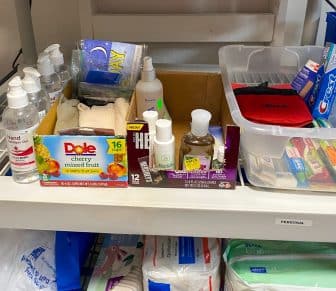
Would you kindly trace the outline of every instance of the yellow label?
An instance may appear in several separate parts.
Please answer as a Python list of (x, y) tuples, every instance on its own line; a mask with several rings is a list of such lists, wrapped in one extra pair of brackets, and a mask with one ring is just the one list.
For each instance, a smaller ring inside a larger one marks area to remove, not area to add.
[(188, 171), (199, 170), (200, 168), (201, 167), (199, 158), (189, 158), (184, 160), (185, 169)]
[(126, 154), (126, 146), (125, 139), (107, 139), (107, 142), (109, 147), (107, 153), (108, 154), (114, 155), (115, 154)]
[(99, 174), (104, 171), (100, 168), (62, 168), (62, 174), (75, 175), (99, 175)]
[(143, 128), (144, 124), (127, 124), (127, 130), (138, 131), (139, 131)]

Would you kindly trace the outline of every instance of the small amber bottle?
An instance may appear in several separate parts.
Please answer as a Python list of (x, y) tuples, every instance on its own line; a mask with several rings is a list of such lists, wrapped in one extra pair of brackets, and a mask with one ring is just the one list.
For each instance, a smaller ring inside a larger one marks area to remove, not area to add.
[(208, 170), (211, 168), (212, 160), (214, 152), (214, 145), (215, 141), (213, 136), (208, 132), (209, 124), (211, 117), (211, 113), (205, 110), (201, 109), (197, 109), (192, 111), (191, 115), (192, 119), (191, 128), (191, 132), (185, 134), (182, 138), (179, 157), (179, 165), (180, 169), (188, 171), (201, 170)]

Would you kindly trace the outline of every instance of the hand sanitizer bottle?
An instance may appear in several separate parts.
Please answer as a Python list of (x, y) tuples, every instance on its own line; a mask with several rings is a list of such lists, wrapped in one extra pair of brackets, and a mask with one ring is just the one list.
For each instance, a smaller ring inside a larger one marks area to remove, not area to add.
[(152, 57), (146, 56), (143, 60), (143, 68), (141, 74), (141, 80), (138, 81), (136, 85), (135, 91), (137, 103), (137, 117), (141, 118), (144, 111), (154, 110), (158, 112), (159, 118), (163, 118), (163, 110), (164, 106), (163, 97), (163, 89), (162, 84), (160, 80), (156, 78), (156, 74), (152, 64)]
[(41, 88), (40, 78), (41, 74), (34, 68), (30, 67), (27, 67), (23, 69), (25, 76), (22, 81), (23, 88), (27, 93), (29, 101), (37, 108), (39, 116), (39, 120), (41, 121), (49, 110), (50, 108), (50, 99), (48, 94), (45, 90)]
[(191, 127), (191, 131), (183, 136), (181, 143), (179, 161), (179, 168), (187, 171), (202, 170), (209, 170), (211, 166), (214, 152), (214, 145), (215, 141), (213, 136), (208, 133), (210, 118), (211, 120), (211, 113), (205, 110), (201, 109), (197, 109), (192, 111), (191, 115), (192, 119)]
[(16, 76), (9, 83), (9, 89), (7, 94), (8, 106), (3, 114), (3, 124), (6, 130), (6, 137), (7, 145), (13, 178), (17, 183), (30, 183), (39, 179), (38, 171), (36, 166), (33, 139), (33, 134), (38, 125), (39, 121), (38, 112), (34, 105), (30, 104), (28, 98), (26, 91), (22, 87), (22, 83), (20, 77)]
[(50, 98), (51, 106), (56, 100), (56, 99), (62, 95), (62, 91), (63, 87), (62, 86), (60, 77), (55, 73), (55, 70), (53, 65), (51, 62), (48, 54), (44, 52), (39, 55), (37, 63), (37, 68), (41, 75), (41, 83), (45, 88)]
[(70, 71), (68, 67), (66, 66), (64, 62), (64, 58), (63, 54), (60, 50), (60, 45), (58, 44), (53, 44), (49, 46), (44, 50), (44, 51), (49, 54), (49, 57), (54, 67), (55, 71), (59, 76), (61, 80), (63, 88), (66, 86), (71, 79)]

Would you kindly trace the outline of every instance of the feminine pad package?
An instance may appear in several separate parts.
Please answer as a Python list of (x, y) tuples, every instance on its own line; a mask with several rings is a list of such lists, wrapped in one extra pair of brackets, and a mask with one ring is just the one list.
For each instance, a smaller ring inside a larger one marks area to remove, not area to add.
[(82, 81), (90, 83), (115, 85), (121, 88), (134, 88), (140, 73), (141, 58), (142, 58), (145, 46), (126, 43), (113, 42), (102, 40), (93, 40), (87, 39), (81, 41), (81, 48), (82, 58), (81, 67)]
[(141, 236), (135, 235), (124, 235), (110, 234), (105, 236), (101, 251), (100, 251), (94, 271), (89, 283), (88, 291), (111, 291), (109, 290), (118, 291), (142, 291), (141, 261), (143, 241)]
[(143, 282), (145, 291), (181, 291), (204, 291), (219, 290), (220, 284), (219, 265), (220, 267), (220, 240), (208, 238), (174, 237), (147, 236), (145, 240), (143, 267)]
[(332, 291), (336, 290), (336, 278), (335, 274), (336, 262), (335, 258), (336, 252), (336, 245), (327, 243), (292, 242), (270, 241), (246, 240), (232, 240), (229, 243), (224, 255), (224, 259), (227, 265), (226, 272), (225, 291), (262, 291), (266, 290), (279, 291)]

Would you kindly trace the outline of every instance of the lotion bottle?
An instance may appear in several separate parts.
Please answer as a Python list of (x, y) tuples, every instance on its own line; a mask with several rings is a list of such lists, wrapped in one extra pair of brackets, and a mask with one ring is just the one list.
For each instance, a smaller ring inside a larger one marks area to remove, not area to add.
[(172, 133), (172, 121), (165, 119), (160, 119), (156, 121), (156, 134), (154, 138), (154, 153), (155, 161), (154, 161), (156, 169), (165, 170), (171, 170), (175, 169), (175, 138)]
[(143, 68), (141, 74), (141, 80), (138, 81), (136, 85), (135, 91), (137, 103), (137, 115), (140, 119), (144, 111), (153, 110), (158, 112), (159, 118), (163, 118), (163, 110), (164, 106), (163, 97), (163, 89), (162, 84), (160, 80), (156, 78), (156, 74), (152, 64), (152, 57), (146, 56), (143, 60)]
[(185, 134), (182, 138), (180, 150), (179, 161), (179, 165), (180, 169), (188, 171), (201, 170), (208, 170), (211, 168), (214, 151), (214, 146), (215, 140), (213, 136), (208, 132), (210, 119), (211, 119), (211, 113), (205, 110), (201, 109), (197, 109), (192, 111), (191, 115), (192, 119), (191, 128), (191, 132)]

